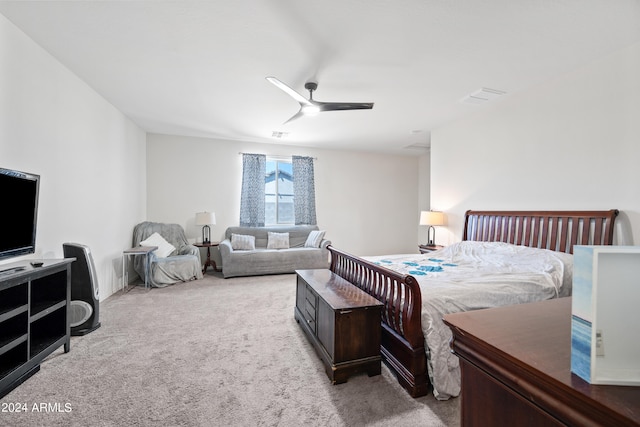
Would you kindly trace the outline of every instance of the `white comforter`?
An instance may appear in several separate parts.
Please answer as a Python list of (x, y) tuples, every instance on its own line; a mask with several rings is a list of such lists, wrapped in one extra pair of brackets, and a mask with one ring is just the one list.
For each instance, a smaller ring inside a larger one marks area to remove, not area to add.
[(451, 331), (442, 321), (444, 314), (531, 302), (571, 295), (571, 281), (573, 260), (571, 255), (545, 250), (492, 242), (461, 242), (428, 254), (397, 255), (366, 257), (370, 261), (402, 273), (413, 275), (420, 284), (422, 296), (422, 324), (427, 352), (428, 370), (436, 398), (442, 401), (460, 393), (460, 374), (458, 358), (450, 352), (449, 342), (452, 336)]

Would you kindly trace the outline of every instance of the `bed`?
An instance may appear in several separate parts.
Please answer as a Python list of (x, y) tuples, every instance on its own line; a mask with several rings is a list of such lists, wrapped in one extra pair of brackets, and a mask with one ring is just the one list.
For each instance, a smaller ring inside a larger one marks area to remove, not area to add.
[[(354, 256), (330, 246), (332, 271), (384, 303), (382, 319), (381, 354), (386, 364), (395, 374), (400, 384), (414, 397), (426, 395), (431, 389), (437, 399), (446, 399), (459, 393), (459, 370), (457, 358), (447, 350), (450, 331), (441, 321), (443, 314), (459, 311), (542, 300), (570, 295), (573, 245), (612, 245), (614, 224), (618, 211), (469, 211), (465, 215), (462, 243), (423, 255), (411, 255), (414, 259), (407, 261), (403, 255), (363, 258)], [(467, 264), (451, 262), (449, 257), (466, 252), (483, 264), (485, 247), (499, 254), (500, 260), (491, 263), (491, 275), (475, 273)], [(442, 272), (457, 269), (471, 269), (466, 281), (456, 277), (457, 285), (446, 291), (448, 280), (438, 280)], [(517, 252), (523, 261), (526, 278), (511, 275), (512, 271), (500, 273), (500, 265), (517, 264), (509, 251)], [(480, 275), (490, 288), (483, 290), (483, 303), (471, 305)], [(533, 273), (542, 268), (540, 283)], [(500, 286), (490, 283), (496, 277), (500, 278)], [(508, 276), (509, 280), (505, 284), (503, 279)], [(496, 296), (509, 294), (507, 298)], [(467, 302), (458, 303), (466, 298)]]

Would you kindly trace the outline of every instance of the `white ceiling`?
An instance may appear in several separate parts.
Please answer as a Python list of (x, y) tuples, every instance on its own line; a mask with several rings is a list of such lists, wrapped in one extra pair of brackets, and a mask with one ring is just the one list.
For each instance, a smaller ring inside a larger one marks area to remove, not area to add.
[[(483, 86), (508, 92), (494, 103), (640, 41), (640, 0), (309, 0), (162, 1), (1, 1), (0, 12), (147, 132), (330, 148), (415, 153), (406, 146), (430, 144), (430, 131), (451, 120), (492, 105), (468, 105), (458, 101)], [(298, 111), (298, 103), (264, 79), (273, 75), (306, 96), (303, 83), (311, 79), (320, 83), (313, 98), (322, 101), (376, 102), (372, 110), (326, 112), (281, 124)], [(273, 131), (290, 133), (283, 139), (272, 138)]]

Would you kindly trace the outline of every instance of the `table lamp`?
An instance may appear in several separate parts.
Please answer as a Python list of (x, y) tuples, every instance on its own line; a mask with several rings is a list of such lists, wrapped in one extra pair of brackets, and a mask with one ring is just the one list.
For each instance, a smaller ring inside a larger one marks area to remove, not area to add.
[[(444, 216), (443, 212), (435, 211), (421, 211), (420, 220), (419, 224), (429, 226), (428, 231), (428, 239), (427, 246), (435, 246), (435, 230), (434, 226), (439, 226), (444, 225)], [(433, 231), (433, 237), (430, 236)]]
[(210, 229), (209, 225), (215, 225), (216, 223), (215, 213), (211, 212), (206, 212), (202, 212), (196, 213), (196, 225), (203, 226), (202, 231), (202, 239), (203, 243), (210, 243)]

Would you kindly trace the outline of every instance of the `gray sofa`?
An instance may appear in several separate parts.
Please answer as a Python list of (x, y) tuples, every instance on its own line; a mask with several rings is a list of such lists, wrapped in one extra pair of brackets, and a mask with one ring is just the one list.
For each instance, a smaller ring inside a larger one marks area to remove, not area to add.
[[(297, 269), (316, 269), (329, 267), (329, 252), (327, 247), (331, 242), (325, 239), (321, 241), (319, 248), (303, 247), (311, 231), (318, 230), (318, 226), (271, 226), (269, 227), (228, 227), (225, 233), (225, 239), (219, 245), (222, 262), (222, 271), (225, 278), (240, 276), (293, 273)], [(289, 249), (267, 249), (268, 237), (268, 232), (289, 233)], [(232, 234), (255, 236), (255, 250), (233, 250), (231, 242)]]

